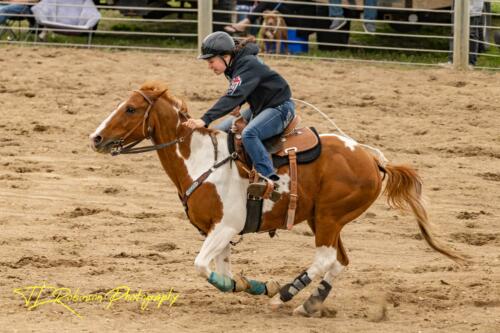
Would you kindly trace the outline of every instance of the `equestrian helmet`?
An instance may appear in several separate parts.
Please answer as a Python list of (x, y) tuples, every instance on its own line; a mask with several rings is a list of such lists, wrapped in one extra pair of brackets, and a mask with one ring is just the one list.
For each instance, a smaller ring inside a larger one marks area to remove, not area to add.
[(225, 32), (219, 31), (210, 34), (203, 40), (201, 48), (201, 53), (197, 58), (206, 60), (215, 56), (219, 56), (232, 53), (235, 47), (235, 43), (233, 39), (230, 35)]

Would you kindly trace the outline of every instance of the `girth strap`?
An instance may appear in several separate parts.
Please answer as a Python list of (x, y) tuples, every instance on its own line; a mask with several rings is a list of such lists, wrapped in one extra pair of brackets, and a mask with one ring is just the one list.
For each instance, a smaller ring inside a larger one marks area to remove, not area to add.
[(210, 169), (205, 172), (195, 180), (183, 195), (179, 195), (187, 213), (187, 202), (189, 198), (192, 194), (215, 170), (229, 161), (237, 158), (237, 155), (234, 153), (225, 158), (219, 162), (214, 164)]

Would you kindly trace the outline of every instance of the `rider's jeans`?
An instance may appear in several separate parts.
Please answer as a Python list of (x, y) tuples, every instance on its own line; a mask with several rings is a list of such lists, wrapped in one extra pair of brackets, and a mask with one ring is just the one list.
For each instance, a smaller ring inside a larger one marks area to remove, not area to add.
[[(267, 139), (282, 133), (293, 118), (295, 114), (295, 106), (292, 100), (289, 100), (276, 107), (264, 109), (255, 117), (251, 119), (251, 110), (246, 110), (242, 112), (242, 116), (246, 119), (250, 119), (249, 123), (243, 131), (242, 136), (243, 144), (255, 167), (258, 172), (266, 177), (276, 176), (270, 156), (262, 142)], [(229, 117), (215, 128), (227, 131), (230, 129), (232, 121), (235, 117)]]

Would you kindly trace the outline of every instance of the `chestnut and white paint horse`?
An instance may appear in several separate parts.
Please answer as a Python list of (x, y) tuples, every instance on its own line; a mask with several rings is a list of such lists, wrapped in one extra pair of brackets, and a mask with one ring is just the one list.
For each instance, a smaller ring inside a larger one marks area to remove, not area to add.
[[(244, 291), (255, 295), (264, 294), (270, 296), (272, 307), (277, 307), (290, 300), (316, 277), (323, 279), (304, 304), (294, 309), (296, 314), (309, 315), (315, 312), (330, 292), (332, 281), (349, 262), (340, 237), (340, 232), (344, 225), (361, 215), (378, 197), (382, 188), (382, 173), (386, 173), (387, 179), (385, 190), (390, 205), (402, 209), (410, 209), (414, 214), (424, 238), (432, 248), (454, 260), (462, 259), (435, 241), (430, 232), (427, 216), (421, 197), (421, 180), (411, 167), (392, 165), (380, 166), (375, 158), (354, 141), (332, 134), (320, 135), (322, 150), (320, 157), (312, 163), (299, 165), (298, 205), (295, 217), (295, 224), (307, 221), (315, 236), (316, 254), (311, 266), (290, 283), (281, 287), (274, 281), (261, 282), (230, 273), (230, 240), (243, 230), (246, 216), (246, 192), (249, 181), (240, 175), (237, 168), (227, 163), (215, 169), (187, 201), (188, 215), (191, 222), (207, 235), (202, 247), (195, 260), (195, 269), (219, 290), (233, 292)], [(185, 103), (172, 95), (163, 83), (153, 81), (144, 84), (117, 107), (90, 136), (92, 149), (101, 153), (123, 152), (129, 148), (124, 146), (150, 137), (154, 144), (163, 167), (181, 196), (190, 188), (195, 180), (214, 165), (218, 153), (218, 161), (228, 157), (227, 134), (223, 132), (204, 128), (193, 131), (181, 125), (188, 117)], [(261, 232), (282, 228), (285, 222), (289, 198), (289, 186), (288, 165), (278, 169), (281, 198), (277, 203), (265, 199)], [(211, 261), (215, 262), (215, 272), (210, 269)]]

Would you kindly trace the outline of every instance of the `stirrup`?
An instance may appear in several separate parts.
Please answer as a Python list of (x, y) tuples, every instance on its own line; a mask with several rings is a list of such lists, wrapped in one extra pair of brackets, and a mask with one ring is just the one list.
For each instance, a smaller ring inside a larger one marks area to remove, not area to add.
[(264, 179), (258, 182), (249, 185), (247, 191), (247, 195), (250, 197), (268, 199), (272, 200), (273, 202), (277, 202), (281, 198), (281, 194), (275, 190), (279, 187), (273, 181)]

